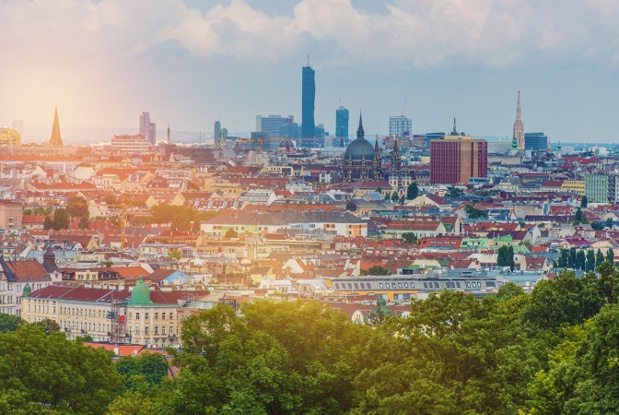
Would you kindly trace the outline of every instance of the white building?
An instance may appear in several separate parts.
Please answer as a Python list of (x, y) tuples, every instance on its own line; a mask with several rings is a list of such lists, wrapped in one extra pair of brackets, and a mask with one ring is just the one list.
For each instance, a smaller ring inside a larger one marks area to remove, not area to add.
[(407, 117), (404, 115), (397, 116), (390, 116), (389, 121), (389, 135), (393, 137), (410, 137), (412, 134), (412, 119)]

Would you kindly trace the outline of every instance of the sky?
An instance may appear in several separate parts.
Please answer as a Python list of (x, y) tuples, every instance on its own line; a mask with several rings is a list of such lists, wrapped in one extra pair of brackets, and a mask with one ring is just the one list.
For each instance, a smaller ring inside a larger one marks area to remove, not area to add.
[(14, 118), (24, 120), (24, 141), (39, 141), (49, 138), (56, 104), (65, 141), (77, 143), (110, 138), (114, 132), (136, 133), (141, 112), (148, 111), (162, 135), (168, 124), (176, 131), (212, 133), (216, 119), (231, 132), (246, 135), (255, 128), (255, 114), (293, 115), (301, 122), (301, 67), (309, 60), (316, 73), (316, 121), (334, 132), (335, 112), (340, 103), (351, 111), (350, 132), (355, 133), (358, 115), (362, 111), (366, 136), (388, 133), (388, 116), (404, 114), (413, 118), (413, 134), (451, 130), (454, 116), (459, 130), (475, 136), (511, 138), (516, 109), (517, 91), (521, 91), (524, 131), (545, 131), (553, 142), (617, 142), (619, 134), (617, 119), (619, 92), (619, 0), (394, 0), (382, 2), (377, 0), (89, 0), (0, 0), (0, 125), (10, 126)]

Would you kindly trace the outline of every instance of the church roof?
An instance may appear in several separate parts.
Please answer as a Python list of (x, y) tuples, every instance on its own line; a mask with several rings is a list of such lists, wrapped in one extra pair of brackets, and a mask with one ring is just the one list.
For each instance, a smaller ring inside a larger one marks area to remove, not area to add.
[(371, 143), (364, 138), (364, 131), (362, 123), (362, 118), (360, 114), (359, 125), (357, 132), (357, 138), (350, 143), (345, 151), (344, 160), (362, 160), (364, 159), (370, 161), (374, 159), (375, 153), (374, 149)]
[(63, 144), (60, 132), (58, 117), (57, 107), (56, 106), (55, 112), (52, 133), (49, 143), (52, 146), (62, 146)]

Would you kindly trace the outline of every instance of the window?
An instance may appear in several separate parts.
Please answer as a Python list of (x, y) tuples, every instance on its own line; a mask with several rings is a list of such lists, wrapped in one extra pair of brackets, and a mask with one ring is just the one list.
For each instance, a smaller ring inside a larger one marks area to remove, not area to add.
[(164, 311), (161, 315), (163, 321), (164, 320), (166, 319), (166, 315)]
[(145, 326), (144, 330), (144, 334), (147, 335), (149, 334), (149, 327), (147, 326)]
[(135, 319), (138, 320), (140, 319), (140, 314), (141, 313), (137, 312), (135, 314)]
[(159, 334), (159, 326), (155, 326), (154, 329), (154, 334), (157, 335)]
[(173, 314), (171, 311), (169, 314), (169, 319), (172, 320), (173, 320)]
[(398, 284), (398, 288), (402, 288), (402, 284), (400, 281)]
[(354, 288), (357, 289), (358, 289), (358, 283), (354, 283)]
[(383, 283), (379, 283), (380, 290), (381, 289), (383, 289)]
[(166, 334), (166, 326), (162, 326), (161, 329), (161, 334), (164, 335)]
[(394, 282), (392, 282), (391, 285), (394, 290), (396, 287), (396, 283)]

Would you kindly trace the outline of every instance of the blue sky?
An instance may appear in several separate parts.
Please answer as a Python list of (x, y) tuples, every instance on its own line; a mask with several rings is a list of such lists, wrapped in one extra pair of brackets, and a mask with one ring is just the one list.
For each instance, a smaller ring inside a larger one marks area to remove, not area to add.
[[(342, 102), (351, 112), (351, 131), (355, 130), (357, 113), (363, 110), (366, 133), (386, 134), (389, 115), (405, 114), (412, 117), (414, 133), (451, 130), (453, 116), (458, 118), (458, 129), (477, 136), (511, 137), (517, 91), (521, 90), (525, 131), (545, 131), (554, 142), (615, 142), (619, 133), (616, 118), (619, 90), (619, 2), (612, 0), (391, 0), (308, 0), (280, 1), (240, 0), (154, 0), (150, 1), (0, 0), (0, 51), (0, 125), (9, 125), (13, 119), (23, 119), (32, 140), (52, 129), (53, 105), (57, 103), (63, 131), (105, 128), (136, 131), (140, 113), (148, 110), (161, 131), (170, 123), (173, 130), (211, 133), (216, 118), (232, 132), (248, 132), (254, 128), (255, 114), (292, 114), (299, 121), (301, 109), (301, 68), (308, 54), (317, 74), (316, 120), (333, 132), (336, 107)], [(83, 132), (73, 141), (90, 139)]]

